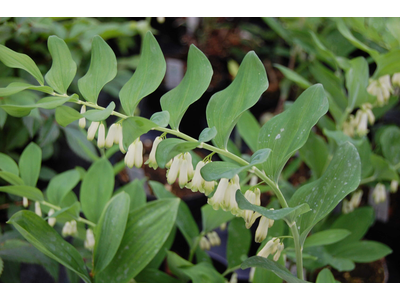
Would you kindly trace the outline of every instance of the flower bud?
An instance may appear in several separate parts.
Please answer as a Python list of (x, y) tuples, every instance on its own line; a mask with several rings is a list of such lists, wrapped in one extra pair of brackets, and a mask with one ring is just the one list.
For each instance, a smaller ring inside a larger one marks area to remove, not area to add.
[(267, 237), (270, 221), (271, 220), (265, 217), (266, 216), (261, 216), (259, 224), (255, 234), (255, 242), (260, 243)]
[(172, 162), (170, 169), (168, 170), (167, 177), (167, 182), (171, 185), (175, 182), (178, 176), (180, 168), (180, 166), (182, 162), (179, 156), (175, 156)]
[(109, 129), (107, 135), (105, 142), (105, 146), (106, 148), (110, 148), (114, 145), (114, 141), (118, 132), (118, 128), (116, 124), (112, 124)]
[(98, 148), (104, 148), (105, 142), (105, 128), (104, 124), (101, 123), (98, 130), (98, 137), (97, 144)]
[[(391, 193), (396, 193), (398, 189), (398, 181), (394, 180), (392, 180), (390, 185), (390, 189)], [(400, 74), (400, 73), (396, 73), (399, 74)]]
[(384, 185), (380, 183), (378, 183), (375, 188), (372, 194), (372, 196), (376, 204), (378, 204), (385, 201), (386, 199), (386, 190)]
[(208, 203), (212, 206), (214, 210), (218, 210), (218, 209), (223, 201), (225, 196), (225, 193), (229, 183), (227, 178), (222, 178), (219, 183), (217, 187), (216, 191), (212, 197), (208, 199)]
[(135, 141), (135, 167), (137, 168), (141, 168), (143, 164), (143, 144), (140, 140), (140, 138), (137, 138)]
[(211, 245), (210, 244), (210, 243), (207, 238), (203, 236), (200, 240), (200, 243), (199, 244), (201, 249), (204, 250), (210, 250)]
[(40, 204), (39, 202), (35, 202), (35, 213), (40, 217), (42, 217), (42, 213), (41, 209)]
[(100, 123), (98, 122), (92, 122), (88, 129), (87, 139), (90, 141), (92, 141), (94, 138)]
[(213, 246), (219, 246), (221, 243), (221, 241), (217, 233), (218, 232), (212, 231), (207, 234), (207, 236), (212, 247)]
[(77, 224), (75, 220), (71, 220), (70, 222), (66, 222), (64, 226), (63, 227), (62, 232), (62, 236), (72, 236), (76, 235), (77, 231)]
[(114, 143), (118, 143), (120, 151), (124, 154), (126, 153), (126, 151), (123, 144), (123, 130), (122, 125), (118, 124), (116, 125), (118, 125), (117, 129), (118, 127), (117, 134), (116, 132)]
[(53, 210), (55, 209), (50, 209), (48, 213), (49, 218), (48, 219), (48, 223), (51, 227), (55, 227), (54, 226), (56, 223), (56, 218), (52, 218), (51, 215), (53, 215), (55, 211)]
[(283, 243), (279, 243), (277, 246), (277, 250), (273, 258), (274, 261), (278, 261), (282, 251), (283, 251), (284, 247)]
[(268, 256), (275, 253), (278, 249), (278, 245), (280, 241), (280, 239), (274, 238), (270, 240), (266, 243), (266, 244), (260, 251), (257, 255), (263, 257), (268, 258)]
[(158, 137), (156, 137), (153, 143), (151, 151), (149, 155), (149, 158), (147, 162), (150, 168), (153, 168), (155, 171), (158, 167), (158, 165), (156, 159), (156, 152), (158, 144), (163, 140), (162, 138)]
[(400, 87), (400, 73), (397, 73), (393, 74), (392, 78), (392, 82), (393, 86), (395, 86)]
[(22, 200), (23, 206), (24, 208), (25, 206), (25, 208), (29, 206), (29, 202), (27, 197), (23, 197), (23, 202)]
[(84, 242), (84, 247), (89, 250), (92, 251), (93, 251), (95, 244), (95, 240), (93, 232), (91, 229), (87, 229), (86, 234), (86, 240)]
[(125, 156), (124, 160), (126, 165), (130, 168), (132, 168), (134, 166), (135, 158), (135, 143), (133, 142), (128, 148), (128, 150)]
[[(84, 118), (79, 119), (79, 127), (83, 129), (86, 127), (86, 118), (82, 117)], [(86, 106), (84, 105), (82, 105), (80, 112), (82, 114), (86, 112)]]

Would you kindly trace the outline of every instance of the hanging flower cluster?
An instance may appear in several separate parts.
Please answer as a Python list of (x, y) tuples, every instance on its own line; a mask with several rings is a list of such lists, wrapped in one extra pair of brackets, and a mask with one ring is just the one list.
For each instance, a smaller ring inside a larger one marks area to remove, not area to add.
[[(192, 158), (189, 152), (185, 152), (187, 153), (182, 153), (174, 157), (170, 166), (169, 170), (167, 172), (167, 182), (172, 185), (178, 177), (179, 187), (181, 188), (185, 187), (188, 182), (193, 178), (194, 172), (192, 162)], [(167, 163), (167, 167), (169, 166)]]
[(141, 167), (143, 163), (143, 144), (140, 140), (140, 138), (137, 138), (129, 147), (124, 160), (126, 165), (130, 168), (134, 166), (137, 168), (141, 168)]
[(84, 242), (84, 247), (89, 250), (92, 251), (93, 251), (95, 243), (95, 240), (93, 232), (89, 227), (86, 232), (86, 238)]
[(158, 165), (156, 159), (156, 152), (158, 145), (158, 144), (164, 139), (158, 136), (159, 137), (156, 137), (153, 143), (153, 145), (151, 151), (149, 155), (149, 159), (146, 161), (146, 165), (147, 163), (151, 169), (152, 167), (155, 171), (158, 167)]
[(358, 190), (357, 192), (353, 193), (352, 197), (351, 197), (350, 201), (346, 200), (343, 200), (342, 210), (344, 214), (347, 214), (353, 211), (354, 211), (355, 208), (359, 207), (360, 203), (362, 198), (363, 192), (362, 190)]
[[(370, 82), (367, 88), (367, 92), (372, 95), (377, 97), (377, 102), (378, 106), (383, 106), (387, 104), (390, 97), (390, 94), (393, 93), (393, 89), (391, 84), (390, 75), (386, 75), (381, 77), (377, 80), (370, 80)], [(397, 75), (396, 77), (396, 83), (397, 81)]]
[(62, 236), (64, 237), (69, 236), (73, 236), (77, 234), (77, 222), (74, 220), (69, 221), (71, 222), (66, 222), (62, 230)]
[(207, 196), (213, 191), (216, 183), (215, 181), (205, 181), (201, 175), (201, 168), (209, 162), (205, 163), (204, 161), (200, 161), (196, 166), (196, 167), (192, 181), (187, 184), (186, 187), (190, 189), (194, 192), (200, 191), (200, 192), (205, 194)]
[(224, 211), (229, 211), (233, 214), (237, 216), (242, 216), (242, 211), (238, 207), (235, 196), (237, 190), (240, 189), (239, 176), (235, 175), (232, 179), (229, 180), (225, 178), (222, 178), (219, 183), (215, 193), (212, 197), (208, 199), (208, 203), (216, 210), (218, 210), (220, 206)]
[(368, 124), (373, 125), (375, 121), (375, 117), (372, 111), (372, 106), (369, 102), (362, 105), (361, 109), (357, 110), (356, 115), (350, 115), (348, 121), (344, 122), (343, 126), (343, 130), (346, 135), (353, 137), (356, 135), (361, 137), (366, 135), (369, 131), (368, 128)]
[(386, 189), (384, 184), (380, 183), (378, 183), (375, 187), (373, 192), (372, 195), (373, 198), (375, 203), (378, 204), (386, 201), (386, 197), (387, 197), (386, 193)]
[(221, 243), (221, 241), (217, 233), (218, 232), (213, 231), (208, 233), (207, 234), (207, 235), (202, 237), (200, 240), (199, 244), (201, 249), (204, 250), (210, 250), (211, 247), (215, 246), (219, 246)]
[(269, 255), (276, 254), (272, 257), (274, 261), (278, 261), (281, 254), (284, 248), (283, 242), (282, 241), (281, 243), (279, 238), (274, 238), (269, 241), (266, 244), (260, 251), (257, 255), (263, 257), (268, 258)]
[[(261, 201), (260, 196), (261, 194), (259, 189), (255, 187), (254, 191), (250, 190), (247, 190), (244, 195), (245, 197), (251, 204), (259, 206), (261, 205)], [(246, 228), (248, 229), (253, 225), (255, 221), (261, 214), (258, 213), (250, 210), (244, 210), (243, 213), (242, 217), (244, 218)]]
[(274, 220), (269, 219), (264, 216), (261, 216), (259, 224), (255, 234), (255, 242), (260, 243), (266, 238), (268, 233), (268, 229), (273, 226), (274, 222)]

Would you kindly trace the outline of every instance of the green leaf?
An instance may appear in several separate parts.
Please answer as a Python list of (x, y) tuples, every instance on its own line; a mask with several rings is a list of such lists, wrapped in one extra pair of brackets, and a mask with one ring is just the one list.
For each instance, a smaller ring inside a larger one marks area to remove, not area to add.
[(316, 282), (317, 283), (336, 283), (335, 279), (333, 275), (329, 269), (328, 268), (324, 268), (324, 269), (320, 271), (317, 277)]
[(286, 78), (292, 81), (302, 88), (305, 89), (306, 89), (312, 86), (312, 83), (311, 83), (306, 79), (294, 71), (288, 68), (278, 64), (274, 64), (273, 66), (279, 70), (281, 71), (285, 78)]
[(73, 97), (74, 96), (68, 97), (56, 97), (50, 96), (52, 97), (46, 97), (41, 99), (37, 102), (33, 104), (22, 105), (12, 104), (6, 103), (1, 105), (1, 108), (5, 110), (6, 112), (12, 116), (17, 117), (21, 117), (29, 115), (29, 114), (33, 109), (38, 108), (49, 109), (53, 109), (57, 107), (62, 105)]
[(19, 162), (20, 175), (21, 179), (25, 182), (26, 185), (35, 187), (38, 180), (41, 166), (42, 154), (41, 148), (34, 143), (32, 141), (24, 150), (21, 155)]
[(84, 178), (83, 178), (80, 190), (80, 199), (82, 207), (82, 211), (89, 220), (95, 223), (97, 223), (103, 210), (107, 203), (111, 198), (114, 186), (114, 175), (111, 163), (107, 159), (103, 158), (91, 165)]
[(317, 122), (328, 110), (328, 102), (322, 85), (318, 84), (305, 90), (289, 109), (271, 119), (261, 128), (258, 140), (258, 149), (269, 148), (273, 151), (268, 160), (263, 164), (263, 168), (267, 175), (276, 182), (278, 182), (279, 176), (285, 164), (294, 153), (304, 145), (312, 128)]
[(303, 243), (307, 235), (314, 225), (318, 222), (334, 209), (341, 200), (357, 188), (360, 182), (360, 177), (361, 167), (359, 155), (355, 147), (351, 143), (347, 142), (339, 146), (329, 166), (321, 178), (298, 189), (292, 197), (288, 206), (294, 206), (307, 203), (311, 210), (301, 216), (297, 224), (300, 228), (301, 236), (301, 240)]
[(157, 112), (152, 115), (150, 119), (153, 122), (159, 126), (165, 128), (169, 124), (170, 116), (169, 112), (167, 111), (160, 111), (162, 112)]
[(398, 165), (400, 162), (400, 129), (396, 126), (390, 126), (386, 128), (385, 128), (380, 137), (380, 141), (382, 148), (383, 155), (391, 165)]
[(160, 47), (151, 32), (147, 32), (143, 40), (140, 58), (140, 61), (135, 72), (131, 78), (122, 88), (119, 94), (122, 107), (128, 116), (133, 116), (135, 109), (140, 101), (145, 97), (155, 91), (163, 80), (166, 70), (166, 63)]
[(217, 131), (217, 135), (213, 140), (214, 144), (219, 148), (226, 149), (230, 133), (240, 117), (242, 113), (254, 105), (259, 99), (262, 94), (268, 87), (268, 80), (264, 66), (255, 53), (252, 51), (247, 53), (240, 66), (237, 75), (231, 84), (225, 89), (213, 95), (207, 104), (206, 114), (208, 126), (211, 128), (215, 126)]
[(90, 282), (90, 279), (86, 269), (82, 258), (76, 249), (62, 238), (53, 228), (48, 225), (48, 223), (31, 211), (23, 210), (25, 211), (20, 211), (12, 216), (8, 223), (12, 224), (30, 243), (43, 253), (53, 259), (75, 272), (86, 282)]
[(3, 272), (4, 267), (4, 263), (2, 259), (1, 258), (0, 256), (0, 278)]
[(372, 77), (372, 78), (377, 79), (382, 76), (389, 74), (390, 75), (400, 72), (400, 50), (396, 49), (380, 55), (374, 59), (376, 60), (377, 67)]
[(195, 239), (200, 235), (199, 230), (197, 225), (189, 208), (185, 202), (181, 201), (180, 202), (178, 212), (176, 220), (176, 224), (178, 228), (181, 232), (191, 249), (194, 245), (194, 243)]
[[(261, 268), (255, 268), (252, 283), (282, 283), (283, 281), (282, 279), (273, 272), (267, 269)], [(285, 264), (285, 259), (283, 255), (282, 254), (277, 262), (277, 263), (282, 265), (283, 267)], [(259, 249), (262, 248), (262, 247), (264, 243), (262, 243)]]
[(48, 187), (46, 191), (46, 195), (49, 202), (54, 204), (59, 205), (62, 200), (77, 184), (80, 180), (80, 175), (79, 171), (75, 170), (70, 170), (57, 175), (50, 180)]
[(112, 102), (103, 110), (98, 110), (96, 109), (90, 110), (81, 115), (91, 121), (97, 122), (102, 121), (108, 118), (114, 110), (115, 108), (115, 104), (116, 103)]
[(168, 111), (170, 115), (170, 124), (172, 129), (178, 130), (180, 122), (188, 107), (200, 98), (207, 89), (211, 81), (212, 75), (213, 73), (211, 65), (206, 56), (196, 47), (192, 44), (189, 49), (187, 67), (186, 73), (179, 85), (162, 96), (160, 100), (161, 106), (163, 111)]
[(172, 199), (158, 200), (149, 203), (145, 206), (129, 214), (125, 232), (118, 250), (110, 264), (101, 272), (95, 278), (97, 282), (127, 282), (138, 274), (153, 258), (161, 248), (168, 237), (174, 225), (180, 200), (176, 198)]
[(342, 240), (351, 234), (352, 233), (348, 230), (344, 229), (332, 229), (328, 230), (322, 231), (313, 234), (306, 239), (304, 244), (304, 248), (324, 245), (328, 245), (336, 243)]
[(0, 178), (1, 178), (13, 185), (25, 185), (24, 181), (16, 175), (12, 173), (5, 171), (0, 171)]
[(84, 98), (88, 101), (93, 103), (97, 103), (98, 96), (103, 87), (115, 77), (117, 73), (117, 61), (114, 53), (110, 46), (99, 36), (94, 36), (92, 43), (91, 60), (89, 69), (85, 75), (78, 80), (78, 86), (81, 93)]
[(202, 206), (201, 209), (202, 218), (203, 232), (209, 232), (217, 228), (222, 224), (227, 222), (233, 219), (235, 216), (230, 213), (231, 212), (226, 212), (222, 210), (214, 210), (211, 205), (205, 204), (207, 205)]
[(373, 241), (368, 241), (364, 240), (362, 241), (356, 241), (342, 246), (335, 254), (335, 256), (349, 259), (357, 263), (366, 263), (375, 261), (388, 255), (393, 252), (389, 247), (381, 243)]
[(162, 183), (155, 181), (151, 181), (151, 180), (148, 182), (154, 195), (158, 198), (156, 199), (167, 198), (171, 198), (175, 197), (175, 195), (165, 189), (165, 187)]
[(293, 275), (283, 266), (274, 261), (267, 258), (256, 256), (254, 256), (247, 259), (247, 260), (242, 263), (241, 268), (244, 269), (252, 267), (258, 267), (270, 270), (278, 276), (284, 280), (289, 283), (306, 283), (308, 282), (300, 279), (299, 279)]
[(73, 122), (81, 118), (82, 118), (82, 116), (79, 112), (72, 108), (68, 106), (60, 106), (56, 108), (55, 113), (55, 118), (57, 122), (59, 125), (64, 127)]
[(363, 104), (367, 102), (372, 96), (367, 92), (367, 88), (369, 83), (369, 67), (367, 62), (364, 57), (358, 57), (349, 61), (350, 67), (346, 72), (345, 76), (346, 80), (346, 87), (349, 93), (348, 98), (348, 107), (351, 112), (355, 107), (359, 107)]
[(234, 163), (219, 161), (209, 163), (204, 166), (201, 170), (201, 174), (203, 178), (207, 181), (218, 180), (222, 178), (232, 179), (235, 175), (240, 173), (244, 171), (250, 170), (251, 168), (264, 162), (267, 160), (271, 152), (271, 149), (260, 149), (252, 155), (250, 163), (244, 166), (240, 166)]
[[(240, 190), (236, 190), (236, 200), (240, 209), (245, 210), (250, 210), (255, 211), (259, 213), (269, 219), (276, 220), (282, 219), (288, 216), (294, 218), (299, 215), (308, 212), (310, 209), (308, 204), (301, 204), (295, 207), (289, 207), (280, 209), (272, 210), (268, 209), (264, 207), (252, 204), (244, 197)], [(291, 216), (289, 215), (294, 214)]]
[(157, 147), (156, 155), (156, 159), (157, 163), (160, 168), (165, 168), (165, 166), (172, 158), (181, 153), (187, 152), (197, 147), (200, 144), (197, 142), (187, 142), (187, 141), (175, 138), (169, 138), (160, 142)]
[(18, 166), (14, 160), (9, 156), (3, 153), (0, 153), (0, 168), (1, 170), (9, 172), (17, 176), (19, 175), (19, 170)]
[(145, 206), (147, 200), (145, 191), (143, 185), (144, 180), (134, 179), (133, 181), (125, 185), (119, 189), (113, 194), (116, 195), (122, 192), (126, 192), (129, 195), (130, 199), (130, 213), (134, 210), (142, 207)]
[(228, 224), (228, 237), (226, 255), (228, 263), (228, 269), (241, 265), (241, 264), (247, 257), (251, 244), (252, 237), (251, 233), (245, 226), (244, 220), (241, 218), (235, 218)]
[(208, 263), (202, 262), (195, 265), (188, 267), (183, 267), (182, 266), (181, 271), (191, 279), (193, 283), (225, 283), (226, 281), (224, 277), (219, 273), (218, 273), (212, 265)]
[(122, 122), (123, 132), (123, 141), (125, 149), (128, 149), (129, 145), (133, 142), (139, 137), (144, 134), (156, 127), (158, 127), (158, 125), (152, 121), (142, 117), (129, 117)]
[(387, 180), (388, 181), (395, 180), (399, 181), (399, 177), (396, 171), (391, 168), (389, 162), (382, 157), (378, 155), (374, 154), (371, 154), (370, 158), (371, 160), (371, 164), (374, 170), (372, 177), (376, 180), (379, 181)]
[(363, 207), (355, 209), (353, 212), (346, 214), (341, 214), (330, 227), (332, 230), (337, 229), (343, 229), (348, 230), (351, 234), (344, 239), (334, 245), (326, 247), (331, 254), (335, 255), (336, 249), (339, 249), (340, 247), (359, 240), (365, 235), (369, 228), (373, 223), (375, 219), (374, 213), (374, 209), (371, 207)]
[(4, 88), (0, 88), (0, 97), (6, 97), (20, 92), (27, 89), (32, 90), (34, 90), (42, 92), (49, 94), (53, 94), (53, 89), (49, 87), (45, 86), (36, 86), (22, 82), (13, 82), (8, 85), (8, 86)]
[(43, 201), (44, 199), (42, 192), (38, 189), (34, 187), (28, 186), (22, 185), (24, 186), (13, 185), (15, 186), (4, 186), (0, 187), (0, 192), (3, 192), (15, 195), (22, 197), (26, 197), (29, 199), (37, 201)]
[(207, 127), (200, 133), (198, 141), (201, 142), (207, 142), (211, 140), (216, 136), (217, 132), (216, 128), (215, 127), (209, 128)]
[(237, 128), (241, 137), (242, 137), (245, 142), (253, 152), (256, 152), (257, 148), (258, 137), (260, 129), (260, 126), (256, 118), (252, 115), (250, 111), (245, 111), (239, 119), (239, 120), (237, 124)]
[(328, 146), (322, 137), (318, 135), (311, 131), (309, 137), (307, 141), (302, 148), (299, 149), (299, 154), (302, 159), (312, 171), (316, 178), (321, 177), (328, 163), (329, 151)]
[(64, 130), (66, 137), (67, 142), (72, 151), (81, 158), (85, 160), (90, 162), (98, 160), (97, 152), (95, 146), (89, 141), (87, 139), (80, 129), (74, 128), (68, 128), (67, 126)]
[(27, 55), (18, 53), (4, 46), (5, 45), (0, 45), (0, 59), (7, 67), (14, 68), (19, 68), (24, 70), (31, 74), (38, 81), (40, 85), (44, 85), (44, 80), (42, 75), (40, 71), (33, 60)]
[(179, 283), (179, 281), (178, 280), (159, 270), (151, 268), (146, 268), (135, 277), (135, 281), (138, 283)]
[(160, 268), (166, 257), (167, 253), (171, 247), (174, 242), (177, 230), (176, 231), (176, 226), (173, 226), (173, 227), (167, 239), (164, 243), (160, 250), (159, 250), (157, 254), (146, 267), (147, 268)]
[(93, 253), (93, 263), (94, 265), (93, 274), (96, 274), (102, 271), (112, 260), (117, 251), (123, 237), (128, 219), (130, 200), (129, 196), (125, 192), (121, 192), (112, 198), (103, 211), (95, 230), (95, 235), (96, 241)]
[(77, 68), (76, 64), (72, 58), (71, 54), (65, 41), (53, 35), (48, 38), (48, 48), (50, 53), (52, 57), (52, 65), (45, 77), (46, 82), (56, 91), (61, 94), (66, 94), (67, 90), (74, 78), (76, 73)]

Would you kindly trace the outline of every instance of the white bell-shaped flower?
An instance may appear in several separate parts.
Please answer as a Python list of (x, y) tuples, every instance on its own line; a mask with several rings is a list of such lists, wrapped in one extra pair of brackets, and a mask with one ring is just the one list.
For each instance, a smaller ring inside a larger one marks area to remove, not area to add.
[(239, 176), (235, 175), (229, 182), (228, 186), (225, 193), (223, 202), (221, 204), (221, 208), (226, 211), (230, 211), (233, 214), (237, 216), (241, 216), (242, 212), (239, 208), (236, 201), (236, 191), (241, 188), (240, 187)]
[(40, 204), (39, 202), (35, 202), (35, 213), (40, 217), (42, 217), (42, 213), (41, 209)]
[[(108, 131), (107, 136), (105, 142), (105, 146), (106, 148), (110, 148), (114, 145), (114, 141), (116, 138), (117, 133), (118, 135), (118, 127), (115, 123), (111, 125)], [(118, 145), (118, 142), (117, 143)]]
[(179, 177), (179, 185), (181, 188), (185, 187), (188, 182), (193, 178), (194, 173), (191, 156), (189, 152), (185, 152), (187, 153), (182, 153), (174, 157), (170, 168), (167, 173), (167, 182), (172, 185)]
[(23, 206), (24, 208), (25, 206), (25, 208), (29, 206), (29, 202), (27, 197), (23, 197), (23, 202), (22, 200)]
[[(86, 127), (86, 118), (82, 117), (84, 118), (80, 118), (78, 124), (79, 122), (79, 127), (83, 129)], [(82, 114), (86, 112), (86, 106), (84, 105), (82, 105), (80, 112)]]
[(95, 244), (95, 240), (93, 232), (89, 227), (86, 232), (86, 238), (84, 242), (84, 247), (89, 250), (92, 251), (93, 251)]
[(92, 122), (88, 129), (87, 139), (90, 141), (92, 141), (94, 138), (96, 134), (98, 128), (100, 124), (99, 122)]
[(163, 140), (162, 138), (158, 137), (156, 137), (153, 143), (152, 148), (150, 152), (148, 161), (146, 162), (149, 166), (149, 167), (154, 169), (155, 171), (158, 167), (158, 165), (156, 159), (156, 152), (158, 144)]
[(377, 100), (378, 106), (382, 106), (387, 104), (390, 97), (390, 93), (394, 93), (392, 88), (390, 79), (390, 75), (386, 75), (381, 77), (377, 80), (371, 80), (369, 86), (367, 87), (367, 91), (368, 93), (377, 97)]
[(77, 234), (77, 224), (75, 220), (71, 220), (70, 222), (66, 222), (64, 226), (63, 227), (62, 232), (62, 236), (73, 236)]
[(220, 181), (214, 194), (211, 198), (208, 198), (208, 203), (212, 206), (214, 210), (218, 210), (222, 202), (224, 201), (225, 193), (229, 183), (228, 179), (224, 178), (223, 177)]
[[(391, 193), (396, 193), (398, 189), (398, 181), (394, 180), (392, 180), (390, 185), (390, 189)], [(398, 74), (400, 74), (399, 72)]]
[(282, 242), (277, 245), (277, 250), (273, 258), (274, 261), (278, 261), (281, 254), (284, 248), (284, 246)]
[[(260, 194), (261, 195), (259, 188), (255, 188), (254, 191), (248, 190), (246, 191), (245, 195), (244, 195), (247, 200), (254, 205), (258, 205), (259, 207), (261, 204)], [(253, 225), (255, 221), (260, 215), (260, 214), (251, 210), (244, 210), (242, 216), (244, 219), (246, 224), (245, 224), (248, 229)]]
[(126, 165), (130, 168), (134, 166), (137, 168), (141, 168), (141, 167), (143, 163), (143, 144), (140, 140), (140, 138), (137, 138), (129, 147), (124, 159)]
[(202, 250), (210, 250), (211, 246), (210, 243), (207, 238), (203, 236), (200, 240), (199, 245)]
[(212, 231), (207, 234), (207, 239), (208, 237), (211, 246), (219, 246), (221, 243), (221, 241), (217, 233), (218, 232)]
[(204, 193), (205, 192), (204, 187), (204, 180), (200, 173), (201, 169), (205, 164), (204, 161), (200, 161), (196, 166), (194, 173), (194, 175), (190, 183), (186, 186), (194, 192), (201, 191), (199, 192)]
[(98, 133), (98, 137), (97, 144), (98, 148), (104, 148), (105, 144), (105, 128), (104, 124), (101, 123), (99, 126)]
[(266, 244), (260, 251), (257, 255), (263, 257), (268, 258), (269, 255), (273, 254), (278, 250), (278, 246), (280, 242), (280, 239), (276, 238), (272, 238), (274, 239), (269, 240)]
[(48, 223), (51, 227), (55, 227), (54, 226), (56, 223), (56, 218), (52, 218), (51, 216), (55, 213), (54, 209), (50, 209), (48, 213), (49, 218), (48, 219)]
[(400, 87), (400, 73), (395, 73), (394, 75), (393, 73), (392, 80), (392, 85), (398, 87)]
[(119, 144), (119, 148), (122, 153), (125, 154), (126, 152), (126, 151), (123, 144), (123, 130), (122, 125), (118, 124), (117, 125), (117, 133), (116, 133), (114, 142), (115, 144)]
[(375, 186), (372, 196), (376, 204), (378, 204), (385, 201), (386, 199), (386, 189), (384, 184), (379, 183)]

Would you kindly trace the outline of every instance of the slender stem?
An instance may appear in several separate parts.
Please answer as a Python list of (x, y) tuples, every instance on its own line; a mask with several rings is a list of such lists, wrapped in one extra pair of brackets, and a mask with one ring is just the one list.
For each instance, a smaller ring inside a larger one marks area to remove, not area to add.
[(296, 256), (296, 262), (297, 276), (298, 278), (303, 280), (303, 268), (302, 251), (302, 247), (301, 247), (299, 234), (296, 223), (294, 222), (290, 227), (292, 232), (294, 241)]
[(360, 185), (367, 184), (365, 183), (373, 182), (376, 178), (376, 176), (370, 176), (372, 177), (368, 177), (364, 179), (363, 179), (360, 181)]
[(229, 268), (222, 273), (222, 276), (225, 276), (230, 273), (235, 271), (235, 270), (239, 269), (241, 265), (236, 266), (231, 268)]
[(199, 236), (195, 239), (193, 246), (190, 250), (188, 261), (192, 263), (193, 257), (198, 246), (201, 239), (205, 234), (205, 232), (201, 232)]

